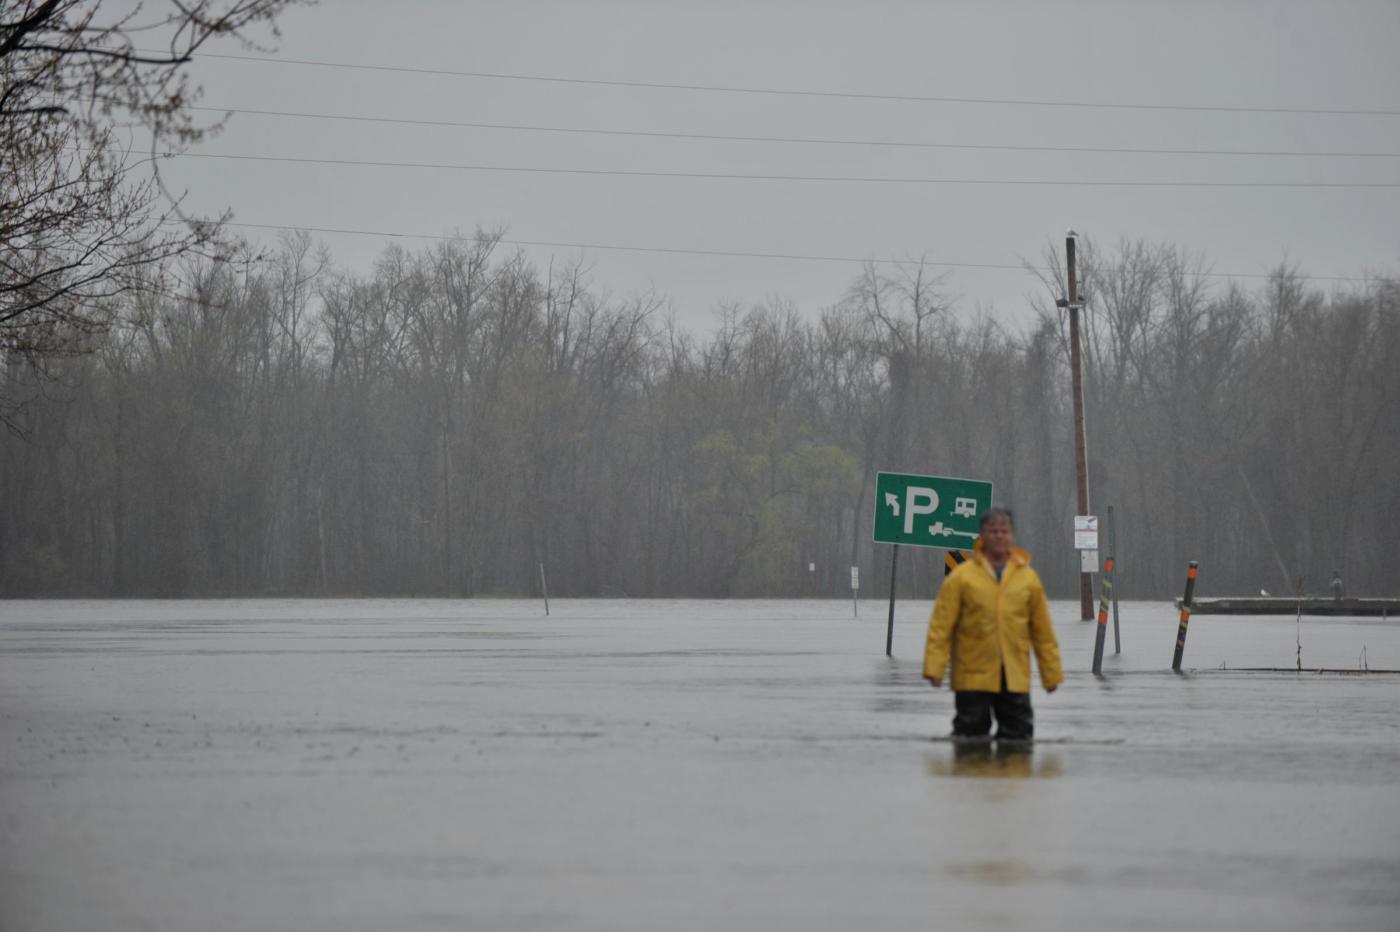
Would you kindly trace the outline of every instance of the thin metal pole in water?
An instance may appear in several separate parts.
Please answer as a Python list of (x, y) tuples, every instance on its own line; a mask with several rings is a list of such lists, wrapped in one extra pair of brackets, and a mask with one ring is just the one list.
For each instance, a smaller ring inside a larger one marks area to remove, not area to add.
[(539, 571), (541, 582), (541, 586), (546, 616), (550, 616), (545, 569), (543, 562), (539, 562)]
[(887, 657), (892, 656), (892, 640), (896, 595), (896, 575), (899, 547), (897, 543), (893, 545), (891, 571), (886, 650)]
[(1097, 628), (1093, 658), (1092, 671), (1096, 675), (1101, 675), (1105, 636), (1107, 625), (1109, 601), (1112, 590), (1113, 557), (1109, 556), (1106, 561), (1102, 578), (1102, 589), (1097, 618)]
[(1180, 672), (1186, 637), (1192, 597), (1197, 574), (1198, 561), (1190, 561), (1188, 568), (1187, 581), (1179, 619), (1179, 626), (1175, 649), (1172, 670)]
[(1303, 608), (1304, 589), (1303, 582), (1303, 576), (1297, 578), (1296, 592), (1297, 596), (1296, 636), (1297, 652), (1297, 668), (1298, 672), (1302, 672), (1301, 655), (1301, 619)]
[(1109, 549), (1107, 562), (1110, 568), (1106, 577), (1109, 586), (1112, 591), (1113, 624), (1115, 643), (1115, 654), (1121, 654), (1121, 643), (1119, 621), (1119, 607), (1117, 593), (1113, 586), (1116, 567), (1116, 530), (1114, 516), (1114, 506), (1108, 505), (1107, 512)]
[(858, 600), (859, 578), (859, 566), (851, 566), (851, 584), (853, 603), (853, 618), (858, 618)]

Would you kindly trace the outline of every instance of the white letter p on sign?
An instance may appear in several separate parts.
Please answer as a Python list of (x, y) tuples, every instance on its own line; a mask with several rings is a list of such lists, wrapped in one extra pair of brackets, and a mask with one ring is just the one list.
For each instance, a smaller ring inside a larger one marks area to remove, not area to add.
[(911, 486), (906, 489), (905, 511), (904, 520), (904, 531), (906, 535), (913, 533), (914, 518), (916, 514), (931, 514), (935, 512), (939, 502), (937, 494), (933, 489)]

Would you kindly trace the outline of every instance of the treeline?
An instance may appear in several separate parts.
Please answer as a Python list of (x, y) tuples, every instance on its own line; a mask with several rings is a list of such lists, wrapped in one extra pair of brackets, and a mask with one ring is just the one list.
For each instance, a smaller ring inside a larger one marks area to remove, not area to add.
[[(1054, 594), (1074, 595), (1079, 561), (1069, 546), (1074, 493), (1066, 322), (1048, 299), (1027, 333), (1010, 332), (988, 315), (962, 321), (925, 265), (870, 266), (831, 307), (812, 317), (778, 299), (751, 308), (722, 307), (714, 334), (700, 339), (676, 327), (658, 296), (613, 297), (578, 266), (540, 268), (481, 234), (414, 252), (388, 249), (367, 278), (337, 272), (304, 235), (285, 239), (276, 258), (259, 264), (197, 263), (180, 269), (182, 285), (128, 294), (114, 311), (119, 324), (85, 353), (1, 372), (11, 429), (0, 442), (5, 519), (0, 524), (0, 593), (7, 596), (534, 595), (543, 563), (551, 594), (579, 596), (849, 596), (849, 566), (860, 566), (863, 595), (886, 593), (890, 548), (869, 542), (874, 475), (879, 469), (991, 479)], [(1400, 517), (1400, 289), (1393, 279), (1323, 294), (1286, 267), (1255, 289), (1219, 283), (1175, 247), (1126, 241), (1107, 254), (1081, 246), (1090, 474), (1095, 511), (1116, 505), (1123, 596), (1167, 597), (1179, 588), (1187, 559), (1201, 561), (1203, 594), (1323, 589), (1335, 568), (1355, 595), (1400, 591), (1393, 562)], [(903, 595), (927, 597), (941, 574), (941, 552), (905, 550), (898, 561)]]

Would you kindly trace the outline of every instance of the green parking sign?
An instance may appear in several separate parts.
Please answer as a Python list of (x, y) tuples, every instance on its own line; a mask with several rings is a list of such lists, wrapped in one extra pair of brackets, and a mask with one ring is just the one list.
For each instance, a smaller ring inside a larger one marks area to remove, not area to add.
[(936, 477), (880, 472), (877, 476), (875, 510), (872, 535), (875, 542), (901, 544), (959, 550), (971, 550), (978, 536), (979, 516), (991, 507), (993, 486), (990, 482), (962, 478)]

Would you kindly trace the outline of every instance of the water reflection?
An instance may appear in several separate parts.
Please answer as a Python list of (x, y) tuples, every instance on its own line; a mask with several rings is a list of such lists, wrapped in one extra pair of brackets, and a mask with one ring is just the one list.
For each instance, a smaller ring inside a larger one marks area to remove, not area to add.
[(1028, 882), (1034, 878), (1034, 871), (1027, 863), (1017, 860), (1000, 860), (957, 863), (948, 866), (949, 873), (961, 879), (989, 885), (1014, 885)]
[(912, 687), (919, 687), (929, 692), (929, 686), (922, 674), (922, 665), (917, 663), (909, 663), (896, 660), (888, 660), (874, 668), (873, 681), (877, 687), (888, 689), (906, 689)]
[(922, 665), (891, 660), (877, 666), (874, 671), (873, 682), (878, 689), (871, 709), (879, 714), (921, 714), (930, 712), (935, 705), (935, 695), (922, 675)]
[(1029, 743), (1002, 741), (954, 742), (951, 755), (929, 755), (926, 768), (931, 776), (983, 777), (998, 778), (1045, 778), (1058, 776), (1063, 770), (1058, 756), (1052, 753), (1033, 754), (1033, 745)]

